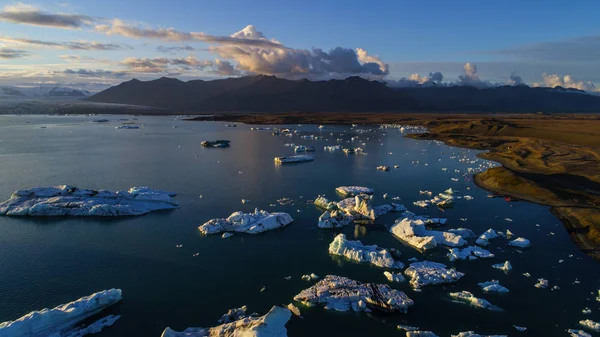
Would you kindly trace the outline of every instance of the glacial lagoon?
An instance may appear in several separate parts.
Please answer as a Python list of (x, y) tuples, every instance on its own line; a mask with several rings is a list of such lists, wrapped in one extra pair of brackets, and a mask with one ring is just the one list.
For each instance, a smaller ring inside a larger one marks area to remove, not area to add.
[[(403, 336), (397, 325), (412, 325), (444, 337), (464, 331), (513, 336), (568, 336), (567, 329), (582, 329), (579, 320), (600, 321), (600, 270), (598, 262), (589, 258), (575, 246), (562, 224), (543, 206), (488, 197), (488, 192), (475, 186), (467, 169), (486, 165), (473, 150), (450, 147), (437, 142), (408, 139), (397, 128), (304, 125), (260, 126), (298, 130), (291, 137), (243, 124), (185, 121), (174, 117), (122, 116), (0, 116), (0, 201), (5, 201), (15, 190), (65, 184), (92, 189), (125, 190), (136, 185), (176, 192), (181, 208), (132, 217), (105, 218), (89, 217), (0, 217), (0, 322), (16, 319), (28, 312), (65, 303), (104, 289), (119, 288), (124, 292), (122, 301), (101, 314), (121, 315), (119, 321), (96, 336), (159, 336), (167, 326), (180, 331), (188, 327), (211, 327), (229, 309), (247, 305), (249, 312), (266, 313), (273, 305), (288, 305), (296, 294), (316, 283), (300, 279), (305, 274), (345, 276), (358, 281), (387, 284), (406, 293), (414, 302), (407, 313), (341, 312), (297, 304), (305, 319), (292, 318), (287, 324), (288, 336)], [(391, 212), (369, 223), (352, 224), (340, 229), (317, 229), (318, 218), (324, 212), (310, 203), (320, 194), (335, 202), (343, 198), (335, 193), (337, 186), (366, 186), (374, 189), (373, 205), (396, 202), (419, 215), (448, 219), (445, 225), (433, 229), (469, 228), (478, 235), (491, 228), (531, 240), (531, 248), (511, 247), (503, 236), (492, 240), (487, 248), (495, 258), (451, 262), (443, 245), (422, 253), (395, 238), (389, 230), (401, 213)], [(328, 246), (340, 232), (348, 239), (401, 251), (398, 260), (408, 266), (412, 259), (440, 262), (465, 274), (457, 283), (438, 286), (427, 286), (416, 292), (407, 281), (390, 283), (383, 273), (386, 269), (328, 254)], [(284, 228), (253, 235), (238, 233), (224, 240), (220, 235), (202, 235), (197, 227), (210, 219), (227, 217), (234, 211), (252, 212), (256, 209), (289, 213), (295, 221)], [(429, 198), (418, 191), (427, 189), (435, 195), (450, 188), (456, 191), (455, 195), (473, 197), (456, 199), (453, 207), (445, 210), (432, 206), (421, 208), (412, 203)], [(314, 162), (275, 165), (274, 157), (295, 155), (288, 143), (315, 147)], [(485, 299), (502, 310), (485, 310), (458, 301), (449, 294), (463, 291)], [(486, 293), (476, 284), (497, 279), (509, 293)], [(231, 139), (230, 148), (205, 148), (200, 145), (203, 140)], [(363, 147), (363, 153), (350, 154), (324, 150), (324, 146)], [(508, 273), (491, 266), (509, 261), (513, 267)], [(549, 280), (546, 289), (534, 287), (540, 277)], [(133, 123), (139, 129), (116, 129), (125, 123)], [(527, 327), (525, 332), (517, 331), (512, 325)], [(378, 166), (390, 166), (390, 171), (377, 170)], [(108, 122), (91, 122), (103, 118)], [(587, 307), (592, 313), (581, 313)]]

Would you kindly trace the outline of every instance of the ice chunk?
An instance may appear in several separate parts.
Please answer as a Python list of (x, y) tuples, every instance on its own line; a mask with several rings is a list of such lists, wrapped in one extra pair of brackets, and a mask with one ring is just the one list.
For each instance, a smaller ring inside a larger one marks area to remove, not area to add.
[(512, 266), (509, 261), (505, 261), (505, 263), (497, 264), (492, 265), (493, 268), (499, 269), (505, 271), (503, 272), (507, 272), (511, 270), (512, 270)]
[(377, 170), (384, 171), (389, 171), (390, 169), (390, 167), (388, 166), (377, 166)]
[(405, 325), (397, 325), (397, 329), (399, 330), (410, 331), (417, 331), (420, 329), (417, 327)]
[(464, 239), (471, 239), (476, 237), (475, 233), (471, 230), (466, 228), (460, 228), (456, 229), (449, 229), (446, 231), (454, 234), (459, 235)]
[[(122, 293), (120, 289), (111, 289), (98, 292), (66, 304), (60, 305), (52, 309), (47, 308), (39, 311), (34, 311), (27, 314), (16, 320), (0, 323), (0, 336), (21, 337), (44, 337), (56, 334), (61, 335), (61, 333), (76, 333), (76, 331), (68, 331), (73, 327), (85, 319), (100, 312), (110, 306), (115, 304), (120, 301), (122, 297)], [(111, 319), (107, 319), (95, 323), (91, 330), (111, 325)]]
[[(530, 245), (531, 245), (529, 240), (521, 237), (518, 238), (509, 242), (509, 245), (512, 246), (524, 248), (530, 247)], [(508, 232), (507, 233), (508, 235)]]
[(340, 151), (342, 149), (341, 145), (334, 145), (332, 146), (324, 146), (324, 150), (327, 151), (332, 152), (336, 151)]
[(349, 216), (359, 218), (364, 218), (373, 220), (382, 215), (392, 212), (402, 212), (406, 210), (404, 206), (396, 203), (380, 205), (378, 206), (372, 207), (371, 202), (371, 196), (362, 194), (357, 196), (344, 199), (337, 203), (337, 208)]
[(384, 275), (390, 282), (404, 282), (405, 280), (404, 276), (400, 273), (393, 273), (385, 270)]
[(346, 240), (346, 236), (343, 234), (338, 234), (334, 239), (329, 246), (329, 253), (333, 255), (343, 256), (351, 260), (359, 262), (367, 262), (379, 267), (392, 268), (396, 268), (400, 269), (404, 267), (403, 263), (394, 260), (390, 252), (386, 249), (380, 248), (376, 245), (370, 245), (368, 246), (364, 245), (359, 241), (354, 241)]
[(139, 129), (139, 126), (135, 125), (131, 125), (125, 124), (126, 125), (121, 125), (114, 128), (116, 129)]
[(284, 227), (294, 221), (290, 214), (277, 212), (273, 213), (269, 213), (263, 210), (255, 209), (255, 213), (244, 213), (240, 211), (232, 213), (227, 219), (212, 219), (200, 226), (199, 227), (200, 232), (204, 234), (214, 234), (222, 232), (242, 232), (252, 234), (262, 233), (262, 232)]
[(509, 290), (503, 286), (496, 280), (491, 281), (479, 283), (478, 284), (482, 289), (485, 292), (490, 292), (507, 293), (510, 291)]
[(337, 208), (337, 204), (334, 202), (329, 201), (328, 199), (322, 196), (319, 196), (315, 199), (314, 204), (314, 205), (323, 209), (329, 210), (333, 210)]
[(225, 239), (226, 239), (234, 235), (233, 233), (226, 232), (222, 234), (222, 238)]
[(439, 337), (439, 336), (430, 331), (407, 331), (406, 333), (406, 337)]
[(583, 326), (597, 332), (600, 332), (600, 323), (595, 322), (589, 319), (585, 320), (581, 320), (579, 323)]
[(371, 204), (371, 197), (366, 195), (356, 195), (355, 198), (355, 204), (354, 211), (363, 217), (368, 219), (375, 220), (376, 217), (375, 212)]
[(303, 280), (308, 281), (312, 281), (320, 279), (318, 278), (320, 277), (313, 273), (305, 275), (304, 275), (300, 278)]
[(571, 337), (592, 337), (592, 335), (582, 330), (581, 330), (570, 329), (566, 331), (570, 334)]
[(284, 337), (288, 335), (285, 326), (291, 317), (291, 311), (285, 308), (274, 306), (268, 313), (263, 316), (257, 317), (245, 317), (233, 322), (224, 324), (210, 328), (189, 328), (181, 332), (177, 332), (169, 328), (164, 329), (161, 337), (203, 337), (212, 336), (235, 337), (239, 336), (250, 337)]
[(349, 216), (344, 215), (341, 211), (334, 210), (332, 211), (326, 211), (319, 217), (318, 226), (320, 228), (339, 228), (347, 225), (352, 222), (353, 218)]
[(294, 147), (294, 152), (298, 153), (305, 152), (313, 152), (315, 151), (314, 147), (310, 146), (299, 145)]
[(15, 216), (119, 216), (142, 215), (152, 211), (179, 208), (179, 203), (172, 198), (175, 194), (171, 192), (153, 190), (147, 187), (134, 187), (127, 191), (120, 191), (114, 192), (103, 190), (81, 190), (75, 187), (67, 185), (60, 185), (52, 187), (39, 187), (26, 190), (15, 191), (9, 200), (0, 203), (0, 215)]
[(454, 248), (450, 249), (447, 255), (450, 261), (463, 260), (467, 259), (472, 260), (479, 258), (494, 258), (495, 256), (494, 254), (484, 249), (477, 246), (469, 246), (462, 249)]
[(518, 331), (522, 332), (527, 331), (527, 327), (517, 326), (518, 325), (513, 325), (514, 328)]
[(292, 303), (290, 303), (285, 307), (289, 310), (296, 316), (302, 318), (301, 313), (299, 308)]
[(538, 281), (539, 282), (534, 285), (536, 288), (543, 289), (547, 288), (549, 285), (549, 284), (548, 280), (544, 279), (545, 278), (542, 278), (538, 279)]
[(229, 147), (231, 141), (227, 140), (217, 140), (213, 141), (202, 141), (201, 144), (203, 147), (222, 148)]
[(475, 297), (473, 294), (467, 291), (462, 291), (460, 292), (450, 293), (449, 295), (454, 298), (460, 301), (468, 303), (476, 307), (496, 311), (501, 310), (500, 308), (492, 304), (487, 300)]
[(459, 235), (453, 233), (447, 232), (428, 230), (426, 229), (424, 220), (419, 219), (401, 218), (396, 220), (395, 224), (390, 228), (390, 232), (396, 236), (397, 238), (418, 249), (423, 250), (434, 248), (439, 244), (452, 247), (459, 247), (465, 245), (466, 241)]
[(336, 188), (336, 192), (344, 196), (355, 196), (361, 194), (373, 194), (374, 190), (370, 188), (366, 187), (356, 186), (341, 186)]
[(423, 261), (411, 263), (404, 273), (411, 278), (410, 284), (415, 288), (418, 289), (424, 286), (429, 285), (448, 283), (452, 283), (458, 281), (464, 274), (453, 269), (447, 269), (447, 266), (443, 264), (429, 261)]
[(98, 320), (97, 321), (86, 326), (81, 328), (77, 327), (65, 332), (60, 335), (62, 337), (80, 337), (85, 336), (90, 334), (94, 334), (98, 333), (104, 329), (104, 328), (112, 326), (121, 316), (119, 315), (110, 315)]
[(359, 311), (369, 311), (372, 309), (387, 311), (406, 312), (409, 306), (415, 304), (410, 298), (401, 291), (389, 287), (389, 285), (368, 283), (364, 284), (349, 278), (331, 275), (327, 275), (324, 279), (320, 281), (311, 287), (302, 291), (293, 299), (308, 305), (321, 304), (325, 305), (325, 309), (334, 309), (340, 311), (346, 311), (350, 310)]
[(476, 244), (483, 246), (487, 246), (489, 244), (489, 240), (493, 239), (498, 237), (498, 235), (493, 229), (489, 229), (486, 231), (481, 235), (479, 237), (476, 241)]
[(313, 161), (314, 159), (315, 158), (309, 155), (294, 155), (296, 156), (292, 156), (276, 157), (274, 158), (274, 162), (278, 164), (293, 163), (306, 162)]

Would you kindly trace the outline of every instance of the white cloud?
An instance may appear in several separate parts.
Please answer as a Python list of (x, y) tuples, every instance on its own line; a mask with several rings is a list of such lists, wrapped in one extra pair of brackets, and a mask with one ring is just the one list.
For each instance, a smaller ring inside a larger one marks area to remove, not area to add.
[(587, 91), (597, 91), (597, 89), (593, 82), (589, 81), (583, 81), (574, 79), (571, 75), (565, 75), (561, 77), (557, 74), (543, 74), (543, 82), (537, 82), (532, 85), (535, 86), (542, 86), (549, 87), (553, 88), (558, 86), (566, 88), (570, 88), (582, 90)]

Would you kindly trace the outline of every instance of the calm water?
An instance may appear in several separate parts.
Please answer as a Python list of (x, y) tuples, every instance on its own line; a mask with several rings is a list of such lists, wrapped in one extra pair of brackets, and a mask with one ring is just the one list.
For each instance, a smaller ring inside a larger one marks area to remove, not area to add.
[[(301, 309), (305, 319), (292, 319), (288, 324), (288, 336), (402, 336), (395, 325), (408, 324), (445, 336), (462, 331), (527, 336), (566, 336), (566, 328), (578, 328), (578, 321), (587, 318), (600, 321), (600, 304), (594, 300), (600, 287), (600, 265), (580, 252), (558, 220), (544, 207), (522, 202), (510, 204), (501, 199), (489, 199), (484, 191), (462, 176), (469, 165), (451, 156), (475, 158), (476, 151), (449, 147), (431, 142), (406, 139), (395, 129), (359, 134), (368, 155), (347, 156), (342, 153), (325, 153), (322, 146), (336, 144), (335, 138), (343, 138), (343, 146), (355, 133), (348, 126), (330, 127), (321, 131), (311, 124), (298, 128), (307, 134), (325, 134), (329, 140), (306, 140), (273, 135), (268, 131), (251, 131), (249, 126), (228, 127), (221, 123), (184, 122), (170, 117), (139, 117), (140, 130), (116, 130), (117, 116), (108, 116), (112, 123), (96, 124), (89, 122), (97, 117), (71, 116), (0, 116), (0, 199), (6, 200), (14, 190), (67, 183), (83, 188), (124, 189), (139, 185), (178, 192), (181, 209), (122, 219), (44, 219), (0, 217), (0, 322), (13, 319), (31, 311), (68, 302), (100, 290), (115, 287), (123, 289), (124, 301), (107, 312), (122, 314), (120, 321), (97, 336), (158, 336), (167, 325), (180, 330), (190, 326), (212, 326), (227, 309), (247, 304), (250, 312), (266, 313), (272, 305), (288, 304), (294, 295), (311, 284), (299, 278), (307, 273), (344, 275), (364, 282), (387, 283), (382, 269), (330, 257), (326, 248), (337, 232), (315, 228), (320, 211), (305, 202), (323, 193), (336, 200), (335, 187), (342, 185), (363, 185), (376, 189), (374, 204), (383, 203), (382, 193), (401, 197), (404, 205), (419, 214), (448, 217), (447, 228), (467, 227), (479, 234), (488, 228), (515, 233), (531, 240), (533, 247), (522, 251), (507, 246), (505, 239), (492, 240), (489, 250), (497, 256), (492, 260), (448, 262), (443, 247), (423, 255), (392, 237), (387, 230), (398, 214), (381, 217), (372, 228), (348, 226), (341, 231), (350, 238), (401, 250), (405, 264), (410, 257), (441, 261), (467, 274), (455, 285), (424, 288), (423, 292), (413, 292), (407, 282), (390, 285), (406, 292), (416, 303), (407, 314), (375, 314), (330, 312), (318, 307)], [(253, 236), (238, 234), (229, 239), (201, 236), (196, 227), (211, 218), (224, 217), (237, 210), (251, 211), (254, 207), (290, 213), (296, 221), (286, 228)], [(424, 188), (437, 193), (451, 187), (474, 197), (473, 201), (459, 200), (453, 209), (443, 212), (435, 208), (421, 209), (411, 203), (422, 198), (417, 191)], [(316, 146), (315, 162), (286, 166), (274, 166), (273, 156), (291, 155), (293, 150), (282, 145), (289, 142)], [(487, 311), (449, 301), (448, 292), (468, 290), (502, 308), (502, 312)], [(484, 294), (475, 284), (496, 279), (511, 290), (508, 295)], [(200, 146), (201, 140), (232, 139), (231, 149), (205, 149)], [(541, 276), (562, 289), (554, 291), (532, 287)], [(514, 269), (507, 274), (490, 266), (510, 259)], [(400, 164), (400, 168), (389, 172), (376, 171), (375, 166)], [(276, 200), (287, 196), (295, 204), (281, 206)], [(528, 332), (517, 332), (512, 324), (529, 327)], [(580, 313), (587, 306), (592, 310), (591, 316)], [(253, 201), (242, 205), (241, 198)]]

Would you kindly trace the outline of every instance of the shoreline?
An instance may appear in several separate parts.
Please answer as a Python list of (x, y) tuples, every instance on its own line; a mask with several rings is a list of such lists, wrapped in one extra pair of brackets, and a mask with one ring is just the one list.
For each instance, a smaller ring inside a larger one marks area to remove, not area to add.
[(600, 260), (600, 131), (600, 114), (541, 115), (537, 114), (449, 114), (355, 113), (344, 114), (334, 113), (279, 113), (274, 114), (247, 114), (215, 115), (205, 118), (196, 116), (186, 120), (237, 122), (247, 124), (387, 124), (401, 124), (420, 125), (428, 128), (428, 133), (407, 135), (414, 139), (425, 139), (443, 141), (445, 145), (489, 151), (481, 154), (481, 158), (498, 162), (501, 166), (474, 175), (474, 183), (485, 190), (547, 206), (550, 212), (562, 222), (575, 244), (585, 253), (595, 259)]

